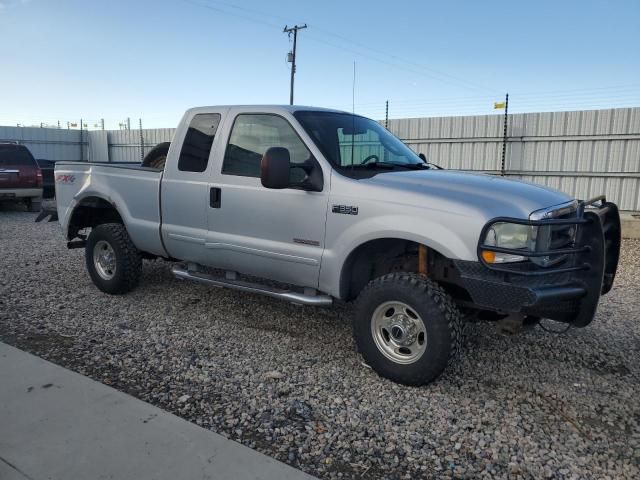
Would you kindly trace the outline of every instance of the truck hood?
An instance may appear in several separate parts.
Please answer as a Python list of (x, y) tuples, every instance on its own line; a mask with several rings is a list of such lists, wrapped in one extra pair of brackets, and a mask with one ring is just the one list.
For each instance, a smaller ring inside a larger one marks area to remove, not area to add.
[[(525, 218), (533, 211), (561, 204), (573, 200), (568, 195), (553, 189), (523, 181), (505, 179), (501, 177), (456, 171), (431, 169), (422, 171), (397, 171), (379, 174), (366, 181), (386, 190), (400, 203), (425, 206), (441, 206), (453, 213), (469, 214), (469, 210), (478, 209), (491, 217), (506, 216)], [(433, 204), (424, 203), (433, 198)]]

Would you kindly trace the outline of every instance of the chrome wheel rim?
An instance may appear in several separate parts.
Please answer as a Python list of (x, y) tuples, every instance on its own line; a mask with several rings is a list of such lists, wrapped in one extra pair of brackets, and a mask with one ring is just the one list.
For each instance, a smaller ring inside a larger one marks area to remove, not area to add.
[(427, 340), (427, 334), (424, 322), (415, 310), (405, 303), (397, 301), (390, 301), (382, 304), (374, 311), (371, 322), (371, 332), (376, 346), (383, 355), (392, 361), (399, 364), (411, 364), (420, 359), (426, 350)]
[(107, 241), (101, 240), (95, 244), (93, 251), (93, 260), (95, 269), (100, 277), (105, 280), (110, 280), (115, 276), (116, 270), (116, 258), (114, 249)]

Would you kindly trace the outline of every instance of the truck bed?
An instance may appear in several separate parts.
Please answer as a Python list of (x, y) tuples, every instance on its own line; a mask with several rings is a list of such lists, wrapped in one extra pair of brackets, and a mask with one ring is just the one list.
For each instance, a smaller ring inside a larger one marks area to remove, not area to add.
[(159, 204), (162, 170), (133, 164), (122, 164), (98, 162), (70, 162), (62, 161), (55, 164), (55, 183), (59, 220), (64, 231), (67, 232), (74, 208), (93, 199), (100, 199), (109, 203), (117, 209), (134, 243), (140, 250), (159, 255), (165, 254), (160, 237), (160, 224), (161, 220)]

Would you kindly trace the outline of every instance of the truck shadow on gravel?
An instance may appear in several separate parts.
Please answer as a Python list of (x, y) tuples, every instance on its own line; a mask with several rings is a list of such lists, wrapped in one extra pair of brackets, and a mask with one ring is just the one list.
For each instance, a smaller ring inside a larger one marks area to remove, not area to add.
[(10, 213), (19, 212), (31, 215), (35, 217), (37, 213), (29, 213), (25, 204), (21, 202), (9, 201), (0, 201), (0, 215), (4, 213)]

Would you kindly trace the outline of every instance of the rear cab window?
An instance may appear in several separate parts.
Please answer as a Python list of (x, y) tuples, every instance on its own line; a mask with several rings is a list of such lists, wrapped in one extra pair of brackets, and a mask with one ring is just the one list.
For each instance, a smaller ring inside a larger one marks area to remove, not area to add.
[(221, 119), (221, 115), (217, 113), (207, 113), (205, 114), (196, 114), (191, 121), (184, 139), (178, 162), (178, 170), (189, 172), (203, 172), (206, 170), (211, 149)]

